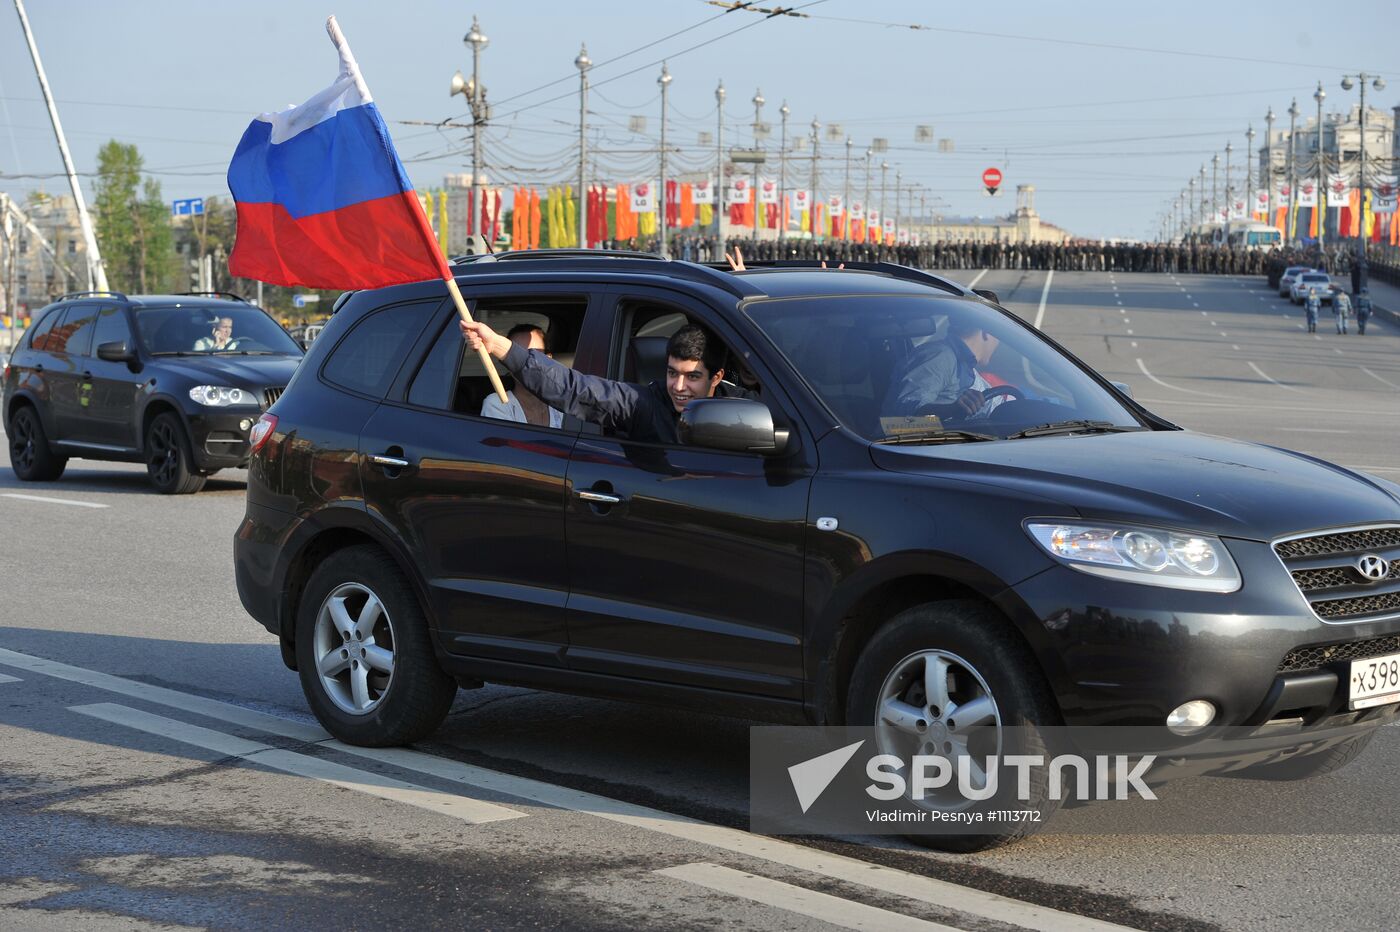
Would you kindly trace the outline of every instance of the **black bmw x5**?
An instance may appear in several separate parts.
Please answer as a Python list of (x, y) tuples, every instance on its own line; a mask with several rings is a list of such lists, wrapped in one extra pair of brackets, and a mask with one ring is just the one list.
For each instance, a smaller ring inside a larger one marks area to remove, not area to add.
[[(236, 580), (245, 609), (278, 638), (318, 720), (345, 742), (382, 746), (421, 739), (441, 723), (457, 688), (491, 682), (666, 703), (781, 722), (862, 724), (914, 736), (1057, 725), (1131, 725), (1159, 729), (1164, 746), (1188, 753), (1192, 741), (1228, 730), (1254, 776), (1297, 779), (1344, 765), (1400, 710), (1400, 486), (1290, 451), (1185, 431), (1155, 415), (996, 302), (929, 274), (885, 264), (824, 271), (799, 262), (733, 272), (652, 258), (536, 253), (479, 258), (456, 269), (474, 316), (502, 334), (523, 323), (544, 332), (554, 365), (631, 384), (666, 379), (668, 337), (693, 323), (724, 343), (723, 379), (747, 390), (683, 405), (675, 443), (647, 443), (565, 412), (561, 427), (482, 417), (490, 384), (479, 356), (467, 350), (441, 281), (353, 294), (326, 327), (283, 395), (255, 426), (245, 518), (236, 534)], [(978, 405), (910, 411), (899, 397), (958, 334), (977, 334)], [(963, 849), (1004, 842), (990, 836), (957, 841)]]
[(250, 451), (248, 431), (285, 387), (303, 356), (302, 347), (267, 313), (235, 295), (210, 294), (144, 296), (101, 292), (66, 295), (38, 313), (3, 370), (4, 414), (11, 463), (17, 477), (25, 481), (48, 481), (60, 478), (70, 457), (145, 463), (154, 489), (167, 494), (194, 493), (219, 469), (246, 466)]

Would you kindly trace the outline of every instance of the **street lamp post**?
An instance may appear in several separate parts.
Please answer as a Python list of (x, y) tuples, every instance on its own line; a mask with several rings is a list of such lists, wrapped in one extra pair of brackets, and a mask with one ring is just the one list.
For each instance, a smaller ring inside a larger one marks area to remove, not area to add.
[(1233, 212), (1233, 200), (1230, 161), (1232, 150), (1232, 145), (1228, 140), (1225, 149), (1225, 202), (1226, 200), (1224, 227), (1225, 242), (1229, 242), (1230, 224)]
[[(1295, 214), (1297, 200), (1296, 155), (1295, 127), (1297, 118), (1300, 113), (1295, 97), (1288, 111), (1290, 118), (1288, 161), (1289, 197), (1287, 217), (1287, 222), (1291, 229), (1296, 229), (1297, 224)], [(1292, 237), (1285, 232), (1285, 238), (1291, 241)]]
[(778, 199), (778, 237), (780, 241), (785, 241), (787, 224), (786, 199), (786, 137), (788, 117), (791, 111), (785, 100), (780, 107), (781, 124), (780, 145), (780, 173)]
[[(1196, 181), (1193, 175), (1188, 182), (1189, 194), (1190, 224), (1195, 224), (1197, 213), (1196, 190)], [(1184, 229), (1183, 237), (1186, 231)]]
[(717, 130), (716, 134), (717, 156), (714, 199), (715, 203), (715, 233), (716, 247), (722, 252), (724, 247), (721, 241), (722, 227), (722, 219), (724, 208), (723, 145), (723, 108), (726, 92), (721, 79), (714, 93), (717, 103)]
[[(1366, 117), (1365, 91), (1368, 79), (1374, 79), (1372, 85), (1378, 92), (1384, 90), (1386, 84), (1381, 77), (1362, 72), (1354, 76), (1344, 75), (1340, 84), (1344, 90), (1351, 90), (1354, 85), (1353, 78), (1359, 86), (1360, 94), (1360, 108), (1359, 127), (1360, 135), (1358, 180), (1362, 217), (1362, 221), (1358, 226), (1356, 247), (1358, 260), (1366, 256), (1365, 216), (1367, 212), (1366, 189)], [(1340, 170), (1340, 144), (1338, 148)]]
[(1268, 196), (1266, 209), (1268, 213), (1266, 219), (1272, 226), (1272, 221), (1276, 214), (1277, 206), (1274, 201), (1275, 173), (1272, 157), (1273, 133), (1272, 131), (1275, 115), (1270, 106), (1266, 115), (1266, 152), (1267, 170), (1261, 173), (1262, 177), (1267, 179), (1266, 183)]
[(881, 233), (881, 245), (885, 242), (886, 238), (885, 233), (889, 222), (886, 210), (886, 198), (888, 163), (887, 161), (882, 161), (881, 166), (881, 188), (880, 211)]
[(673, 79), (664, 61), (657, 82), (661, 89), (660, 167), (659, 198), (659, 228), (660, 238), (658, 251), (663, 256), (669, 256), (667, 236), (668, 232), (668, 202), (666, 168), (667, 155), (666, 140), (667, 118), (667, 98), (669, 85)]
[(1200, 187), (1200, 201), (1201, 205), (1200, 218), (1200, 223), (1203, 227), (1207, 221), (1206, 192), (1205, 182), (1206, 174), (1205, 165), (1203, 163), (1199, 171)]
[(869, 243), (869, 231), (870, 225), (869, 216), (871, 208), (871, 162), (873, 151), (869, 146), (864, 152), (865, 170), (864, 200), (863, 213), (863, 238), (865, 242)]
[(489, 39), (481, 31), (475, 15), (471, 28), (463, 41), (472, 49), (472, 84), (467, 90), (473, 119), (472, 158), (472, 195), (469, 213), (468, 234), (479, 233), (482, 191), (481, 180), (481, 134), (485, 124), (484, 93), (479, 76), (479, 55), (489, 45)]
[(1317, 135), (1316, 158), (1318, 207), (1313, 210), (1322, 210), (1317, 223), (1319, 249), (1323, 246), (1325, 237), (1326, 211), (1321, 205), (1325, 204), (1325, 159), (1323, 137), (1323, 117), (1322, 108), (1326, 95), (1320, 80), (1313, 96), (1317, 104)]
[[(759, 214), (763, 206), (760, 202), (760, 163), (755, 159), (750, 197), (753, 204), (753, 237), (756, 242), (759, 238), (760, 223)], [(753, 126), (754, 136), (754, 150), (756, 155), (759, 149), (759, 135), (761, 127), (761, 109), (765, 102), (760, 90), (756, 90), (752, 102), (755, 108), (755, 117)]]
[[(585, 187), (586, 171), (586, 122), (588, 79), (587, 74), (592, 62), (587, 53), (586, 44), (581, 46), (580, 52), (574, 63), (580, 72), (580, 126), (579, 143), (580, 147), (578, 171), (578, 248), (588, 248), (588, 200)], [(518, 249), (518, 243), (512, 246)]]
[(1246, 189), (1244, 193), (1245, 201), (1248, 206), (1247, 215), (1252, 217), (1255, 212), (1255, 199), (1253, 187), (1252, 161), (1254, 157), (1253, 140), (1257, 136), (1250, 123), (1247, 128), (1246, 135), (1247, 144), (1245, 156), (1246, 160)]
[(850, 168), (853, 140), (848, 136), (845, 142), (846, 155), (843, 197), (843, 208), (842, 223), (843, 239), (849, 242), (851, 238), (850, 229)]
[(1219, 153), (1213, 153), (1211, 161), (1211, 222), (1214, 223), (1219, 215), (1218, 178)]
[(898, 245), (897, 235), (900, 225), (901, 205), (902, 183), (902, 171), (896, 168), (896, 180), (895, 191), (896, 199), (894, 219), (894, 226), (896, 237), (896, 245)]
[(809, 216), (812, 240), (816, 240), (818, 234), (817, 225), (817, 199), (819, 142), (821, 125), (815, 115), (810, 125), (812, 133), (812, 151), (811, 190), (809, 194)]

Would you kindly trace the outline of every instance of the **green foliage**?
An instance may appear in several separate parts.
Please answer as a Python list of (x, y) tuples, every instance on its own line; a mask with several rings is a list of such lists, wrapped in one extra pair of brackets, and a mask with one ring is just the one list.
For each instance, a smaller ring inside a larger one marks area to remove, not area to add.
[(176, 285), (175, 274), (176, 265), (168, 206), (164, 203), (159, 182), (149, 178), (142, 182), (143, 160), (135, 146), (111, 140), (99, 150), (95, 205), (96, 232), (110, 286), (119, 291), (154, 293), (169, 290)]

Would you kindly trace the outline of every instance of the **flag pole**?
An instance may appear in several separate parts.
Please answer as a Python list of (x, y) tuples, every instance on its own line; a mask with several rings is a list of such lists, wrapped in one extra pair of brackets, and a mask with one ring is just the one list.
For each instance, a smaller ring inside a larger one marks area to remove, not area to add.
[[(439, 259), (448, 291), (452, 297), (458, 314), (465, 323), (474, 323), (473, 318), (449, 268), (441, 260), (441, 246), (429, 235), (431, 229), (421, 204), (416, 197), (411, 199), (417, 207), (421, 222), (418, 226), (426, 245)], [(335, 17), (330, 15), (326, 22), (327, 32), (341, 56), (342, 68), (351, 75), (364, 99), (372, 99), (352, 53)], [(510, 404), (495, 366), (483, 343), (478, 352), (494, 390), (502, 404)]]

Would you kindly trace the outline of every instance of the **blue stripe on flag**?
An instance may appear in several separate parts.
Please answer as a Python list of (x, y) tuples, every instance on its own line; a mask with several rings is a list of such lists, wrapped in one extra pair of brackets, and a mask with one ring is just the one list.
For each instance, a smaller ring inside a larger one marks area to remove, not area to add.
[(270, 142), (271, 123), (255, 119), (240, 142), (228, 170), (228, 184), (235, 200), (242, 203), (278, 203), (296, 219), (411, 190), (412, 186), (394, 150), (385, 125), (374, 102), (347, 109), (279, 144)]

